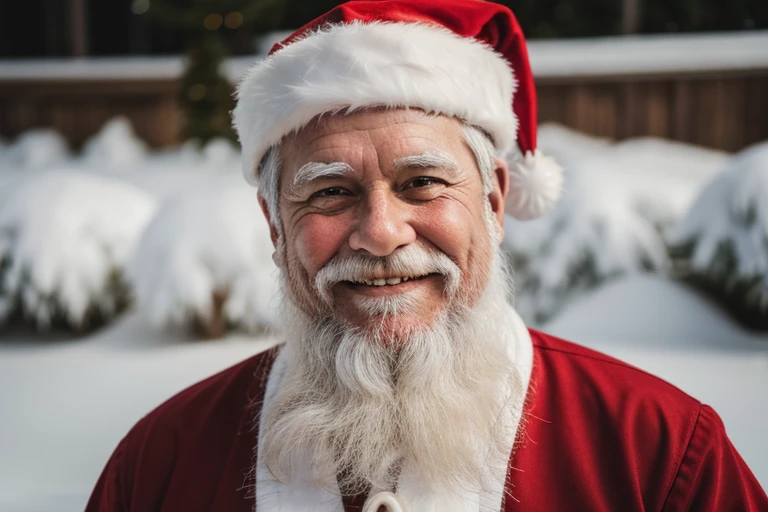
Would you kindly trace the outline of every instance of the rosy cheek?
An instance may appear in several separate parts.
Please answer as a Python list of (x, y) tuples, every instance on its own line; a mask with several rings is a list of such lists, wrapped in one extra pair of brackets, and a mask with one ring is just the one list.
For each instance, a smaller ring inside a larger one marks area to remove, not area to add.
[(347, 230), (346, 223), (341, 219), (342, 215), (336, 216), (308, 215), (300, 220), (296, 227), (295, 245), (299, 259), (310, 274), (314, 274), (321, 268), (343, 247), (347, 239), (346, 234)]
[(477, 232), (477, 226), (471, 216), (463, 206), (451, 201), (447, 201), (432, 204), (419, 215), (419, 234), (449, 256), (461, 262), (466, 260), (467, 251), (471, 250), (471, 245)]

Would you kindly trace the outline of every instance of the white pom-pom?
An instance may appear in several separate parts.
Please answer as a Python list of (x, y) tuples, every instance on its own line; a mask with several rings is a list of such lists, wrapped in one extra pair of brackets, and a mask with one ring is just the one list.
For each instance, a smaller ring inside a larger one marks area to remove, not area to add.
[(537, 151), (533, 152), (527, 152), (516, 160), (510, 163), (510, 189), (506, 205), (506, 212), (520, 220), (530, 220), (540, 217), (548, 212), (559, 200), (563, 186), (563, 177), (562, 168), (554, 159)]

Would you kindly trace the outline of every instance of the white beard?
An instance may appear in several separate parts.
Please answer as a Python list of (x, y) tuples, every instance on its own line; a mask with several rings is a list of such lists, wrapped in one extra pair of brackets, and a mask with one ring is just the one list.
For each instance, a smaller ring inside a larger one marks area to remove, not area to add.
[[(508, 350), (509, 338), (514, 329), (507, 311), (508, 281), (504, 256), (497, 251), (493, 261), (489, 282), (480, 299), (471, 307), (451, 301), (429, 328), (414, 330), (399, 341), (397, 352), (381, 341), (382, 331), (351, 328), (337, 317), (314, 318), (301, 310), (287, 293), (283, 298), (284, 326), (287, 338), (288, 364), (281, 386), (264, 420), (262, 453), (268, 469), (282, 482), (301, 481), (322, 485), (336, 478), (343, 493), (355, 493), (366, 489), (393, 490), (404, 461), (435, 492), (479, 491), (491, 462), (510, 456), (503, 414), (506, 403), (521, 402), (524, 386)], [(377, 307), (377, 314), (398, 314), (397, 306), (386, 312)]]

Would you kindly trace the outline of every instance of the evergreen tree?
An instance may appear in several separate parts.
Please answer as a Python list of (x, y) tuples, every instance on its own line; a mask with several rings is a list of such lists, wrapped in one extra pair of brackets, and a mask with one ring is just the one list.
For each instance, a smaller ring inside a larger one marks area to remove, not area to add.
[(233, 106), (234, 86), (223, 73), (222, 65), (229, 52), (229, 46), (233, 40), (249, 36), (251, 30), (272, 28), (282, 16), (285, 3), (279, 0), (152, 0), (147, 13), (160, 23), (181, 30), (186, 39), (187, 53), (184, 72), (181, 83), (180, 103), (184, 111), (184, 125), (182, 131), (184, 137), (204, 143), (215, 137), (222, 137), (235, 141), (236, 137), (231, 125), (230, 112)]

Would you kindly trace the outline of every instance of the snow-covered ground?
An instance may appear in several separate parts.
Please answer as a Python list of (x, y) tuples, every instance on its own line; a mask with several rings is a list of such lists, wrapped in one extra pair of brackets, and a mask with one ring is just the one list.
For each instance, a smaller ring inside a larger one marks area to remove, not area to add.
[(151, 330), (137, 314), (130, 314), (102, 332), (83, 340), (61, 339), (44, 344), (35, 344), (22, 335), (6, 335), (0, 344), (0, 469), (0, 511), (73, 512), (82, 510), (104, 464), (119, 440), (136, 421), (154, 407), (185, 387), (266, 348), (275, 342), (270, 338), (237, 337), (211, 342), (191, 342), (175, 335), (161, 335)]
[[(29, 325), (0, 331), (0, 511), (80, 511), (100, 471), (117, 442), (140, 416), (185, 386), (270, 346), (276, 337), (230, 333), (226, 339), (207, 342), (191, 341), (188, 329), (158, 331), (142, 310), (164, 311), (155, 324), (185, 324), (188, 310), (205, 318), (211, 293), (225, 291), (235, 298), (230, 310), (223, 308), (229, 322), (246, 328), (250, 317), (269, 325), (274, 269), (271, 265), (272, 246), (264, 225), (245, 222), (230, 230), (239, 218), (259, 217), (252, 190), (246, 187), (240, 175), (237, 151), (225, 141), (214, 141), (201, 150), (191, 145), (161, 152), (148, 152), (123, 121), (115, 120), (88, 144), (82, 156), (69, 153), (55, 134), (40, 131), (0, 145), (0, 195), (49, 176), (78, 176), (71, 181), (119, 183), (148, 196), (155, 216), (147, 223), (132, 255), (124, 254), (110, 264), (123, 272), (134, 291), (136, 305), (103, 329), (79, 339), (61, 332), (34, 334)], [(639, 139), (613, 144), (551, 125), (540, 128), (540, 146), (567, 166), (567, 197), (550, 218), (524, 224), (507, 219), (505, 246), (517, 263), (518, 304), (529, 319), (548, 318), (542, 329), (622, 358), (666, 379), (697, 398), (714, 406), (723, 418), (733, 440), (764, 486), (768, 486), (768, 421), (768, 335), (749, 334), (700, 294), (661, 275), (668, 264), (662, 232), (678, 224), (707, 184), (715, 182), (739, 157), (655, 139)], [(65, 232), (67, 216), (58, 215), (49, 222), (17, 222), (21, 208), (3, 210), (0, 203), (0, 239), (10, 231)], [(32, 270), (40, 266), (40, 255), (33, 251), (12, 252), (0, 245), (0, 299), (5, 289), (3, 259), (8, 253)], [(75, 257), (46, 248), (59, 275), (84, 263), (76, 253), (86, 242), (72, 244)], [(98, 208), (67, 207), (77, 210), (79, 225), (90, 226), (106, 220)], [(768, 191), (759, 180), (749, 190), (749, 203), (760, 206)], [(107, 241), (106, 234), (91, 228), (71, 233), (97, 243)], [(194, 268), (195, 283), (186, 282), (179, 268)], [(109, 205), (110, 193), (99, 187), (98, 202)]]

